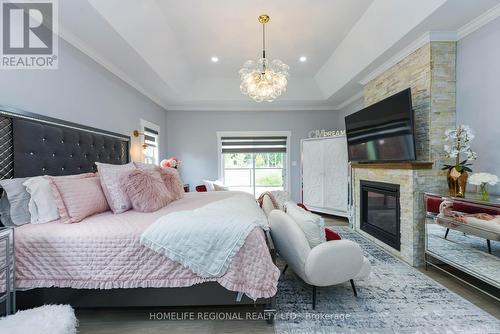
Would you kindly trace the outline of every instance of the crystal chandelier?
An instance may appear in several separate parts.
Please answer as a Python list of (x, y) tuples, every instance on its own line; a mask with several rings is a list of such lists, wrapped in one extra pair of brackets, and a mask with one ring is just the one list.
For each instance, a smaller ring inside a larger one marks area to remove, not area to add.
[(287, 82), (289, 75), (288, 71), (290, 67), (277, 59), (270, 61), (266, 58), (265, 43), (265, 24), (269, 22), (270, 17), (264, 14), (259, 16), (258, 20), (262, 25), (262, 36), (263, 38), (262, 57), (256, 61), (252, 60), (246, 61), (239, 73), (241, 81), (240, 89), (243, 94), (248, 95), (257, 102), (267, 101), (271, 102), (286, 91)]

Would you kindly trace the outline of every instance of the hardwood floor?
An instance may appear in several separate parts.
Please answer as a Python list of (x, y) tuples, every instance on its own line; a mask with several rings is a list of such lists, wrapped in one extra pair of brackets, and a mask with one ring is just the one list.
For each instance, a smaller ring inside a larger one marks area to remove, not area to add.
[[(250, 333), (255, 334), (274, 333), (273, 326), (268, 324), (263, 320), (154, 320), (150, 319), (151, 313), (174, 312), (194, 312), (196, 319), (199, 312), (220, 312), (231, 313), (238, 312), (243, 314), (254, 311), (253, 307), (208, 307), (164, 309), (150, 308), (104, 309), (83, 309), (77, 310), (77, 316), (80, 322), (79, 333), (84, 334), (142, 334), (177, 333)], [(500, 319), (500, 303), (436, 269), (431, 268), (427, 271), (423, 268), (418, 268), (421, 272), (430, 277), (487, 312)], [(331, 216), (324, 216), (326, 226), (348, 226), (347, 219)]]
[(417, 269), (420, 271), (454, 292), (500, 320), (500, 302), (480, 292), (466, 284), (435, 268), (430, 265), (426, 271), (424, 267)]
[(323, 215), (321, 215), (324, 219), (326, 227), (327, 226), (349, 226), (349, 223), (347, 218), (328, 215), (321, 214)]
[[(114, 309), (83, 309), (77, 310), (77, 317), (80, 321), (79, 330), (79, 334), (139, 334), (180, 333), (251, 333), (255, 334), (274, 333), (273, 326), (268, 324), (263, 320), (198, 320), (199, 318), (203, 319), (205, 312), (230, 314), (239, 313), (243, 319), (246, 313), (255, 311), (254, 307), (247, 307), (203, 307), (191, 308), (187, 307), (179, 308), (136, 308)], [(188, 319), (192, 311), (195, 320), (165, 320), (165, 317), (158, 314), (169, 314), (173, 311), (181, 319), (185, 313), (184, 319)], [(159, 320), (155, 320), (151, 313), (156, 314)]]

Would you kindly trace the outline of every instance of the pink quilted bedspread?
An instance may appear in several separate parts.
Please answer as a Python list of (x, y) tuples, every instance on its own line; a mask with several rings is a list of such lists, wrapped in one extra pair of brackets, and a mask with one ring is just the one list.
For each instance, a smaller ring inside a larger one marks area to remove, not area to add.
[(46, 287), (67, 287), (81, 289), (89, 289), (183, 287), (210, 281), (216, 281), (228, 290), (243, 292), (253, 299), (270, 297), (276, 294), (279, 270), (273, 263), (266, 244), (264, 232), (258, 226), (249, 234), (243, 246), (233, 260), (228, 270), (223, 276), (214, 278), (202, 278), (183, 266), (141, 245), (139, 239), (142, 232), (159, 217), (168, 213), (181, 210), (190, 210), (233, 195), (233, 192), (210, 192), (206, 193), (189, 193), (183, 198), (152, 214), (130, 211), (120, 214), (108, 212), (93, 216), (74, 224), (64, 224), (56, 222), (44, 224), (27, 224), (15, 229), (16, 281), (18, 289), (28, 289)]

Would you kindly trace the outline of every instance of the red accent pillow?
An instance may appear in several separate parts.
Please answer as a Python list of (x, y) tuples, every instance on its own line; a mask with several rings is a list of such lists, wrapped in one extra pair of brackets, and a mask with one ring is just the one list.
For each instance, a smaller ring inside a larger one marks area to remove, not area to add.
[(326, 239), (327, 241), (336, 240), (340, 240), (342, 239), (340, 235), (332, 230), (331, 229), (325, 228), (325, 233)]
[(205, 185), (199, 185), (195, 187), (196, 192), (207, 192), (207, 189)]
[(439, 209), (441, 202), (443, 201), (441, 197), (439, 196), (427, 196), (426, 199), (426, 208), (427, 212), (433, 213), (435, 214), (439, 214), (440, 210)]

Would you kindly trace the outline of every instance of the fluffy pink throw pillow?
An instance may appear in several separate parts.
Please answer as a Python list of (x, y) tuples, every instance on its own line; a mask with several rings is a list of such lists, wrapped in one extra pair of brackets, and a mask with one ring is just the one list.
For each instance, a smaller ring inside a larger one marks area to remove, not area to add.
[(174, 168), (170, 168), (160, 168), (160, 173), (163, 180), (166, 186), (172, 195), (175, 201), (176, 200), (183, 198), (185, 194), (183, 183), (181, 179), (178, 171)]
[(152, 212), (158, 210), (173, 201), (173, 198), (162, 179), (159, 172), (154, 170), (135, 170), (123, 177), (123, 187), (131, 202), (134, 210), (142, 212)]
[(109, 210), (109, 207), (101, 187), (99, 177), (91, 174), (81, 174), (83, 175), (72, 177), (49, 177), (49, 181), (52, 191), (59, 213), (61, 223), (76, 223), (81, 221), (86, 217)]

